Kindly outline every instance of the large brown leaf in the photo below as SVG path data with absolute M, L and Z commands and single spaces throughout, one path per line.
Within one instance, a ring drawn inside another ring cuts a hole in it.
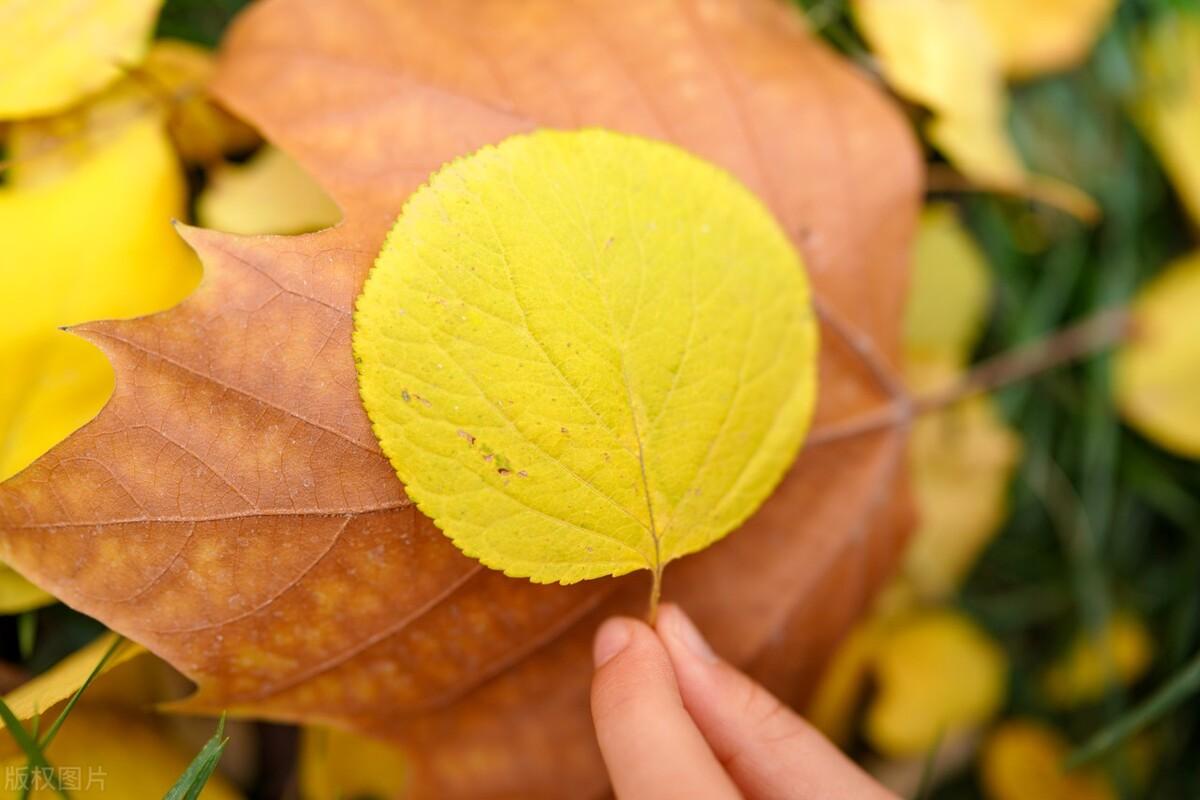
M 240 18 L 225 46 L 216 89 L 223 100 L 305 164 L 341 203 L 347 220 L 335 229 L 301 237 L 238 237 L 185 229 L 207 268 L 200 289 L 176 310 L 139 321 L 86 325 L 78 331 L 104 349 L 117 367 L 117 393 L 97 419 L 0 489 L 0 540 L 5 558 L 40 585 L 160 654 L 200 683 L 194 708 L 232 707 L 279 720 L 324 720 L 397 739 L 413 751 L 415 796 L 594 796 L 606 787 L 587 712 L 590 636 L 600 618 L 617 611 L 641 612 L 648 587 L 640 576 L 559 588 L 506 578 L 464 557 L 409 503 L 373 437 L 358 397 L 350 347 L 351 306 L 385 233 L 407 195 L 447 159 L 536 126 L 601 126 L 673 141 L 735 173 L 768 203 L 806 256 L 823 320 L 821 394 L 813 439 L 784 483 L 751 522 L 716 546 L 668 569 L 664 594 L 689 609 L 720 651 L 789 700 L 802 697 L 831 647 L 893 564 L 908 522 L 900 428 L 854 437 L 838 436 L 838 423 L 896 399 L 894 378 L 909 243 L 919 198 L 919 161 L 905 122 L 870 82 L 811 38 L 793 12 L 768 0 L 494 1 L 267 0 Z

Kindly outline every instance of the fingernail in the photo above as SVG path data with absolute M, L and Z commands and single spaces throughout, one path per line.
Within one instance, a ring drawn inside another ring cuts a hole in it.
M 718 657 L 706 640 L 682 609 L 677 606 L 670 606 L 667 610 L 669 615 L 668 622 L 670 635 L 682 644 L 696 657 L 708 663 L 714 663 L 718 661 Z
M 594 666 L 598 669 L 627 647 L 631 639 L 632 633 L 628 621 L 615 618 L 606 621 L 598 630 L 594 642 L 593 650 Z

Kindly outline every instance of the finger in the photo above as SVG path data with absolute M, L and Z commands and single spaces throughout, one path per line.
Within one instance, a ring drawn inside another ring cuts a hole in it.
M 671 658 L 683 703 L 714 752 L 736 784 L 749 798 L 822 798 L 860 798 L 864 800 L 894 800 L 894 796 L 857 767 L 815 729 L 751 679 L 718 658 L 682 610 L 672 604 L 661 607 L 656 627 Z
M 608 620 L 597 632 L 594 647 L 596 668 L 591 691 L 592 712 L 600 748 L 609 771 L 616 796 L 622 800 L 658 800 L 662 798 L 699 798 L 703 800 L 726 800 L 740 795 L 683 707 L 667 652 L 654 632 L 643 623 L 620 617 Z

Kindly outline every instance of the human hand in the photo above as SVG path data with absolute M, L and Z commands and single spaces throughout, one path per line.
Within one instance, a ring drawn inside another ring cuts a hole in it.
M 595 672 L 591 695 L 592 713 L 600 746 L 616 796 L 622 800 L 659 800 L 670 797 L 691 800 L 724 800 L 728 798 L 807 800 L 895 800 L 895 796 L 863 772 L 809 724 L 741 672 L 719 659 L 681 609 L 669 603 L 661 608 L 655 630 L 632 618 L 616 617 L 603 623 L 594 641 Z

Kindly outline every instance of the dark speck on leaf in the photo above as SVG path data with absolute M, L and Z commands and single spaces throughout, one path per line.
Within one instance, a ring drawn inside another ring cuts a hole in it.
M 470 446 L 474 445 L 476 440 L 474 436 L 469 433 L 461 429 L 456 432 L 461 438 L 465 439 Z
M 405 402 L 410 402 L 411 396 L 407 390 L 403 389 L 401 393 L 402 400 Z

